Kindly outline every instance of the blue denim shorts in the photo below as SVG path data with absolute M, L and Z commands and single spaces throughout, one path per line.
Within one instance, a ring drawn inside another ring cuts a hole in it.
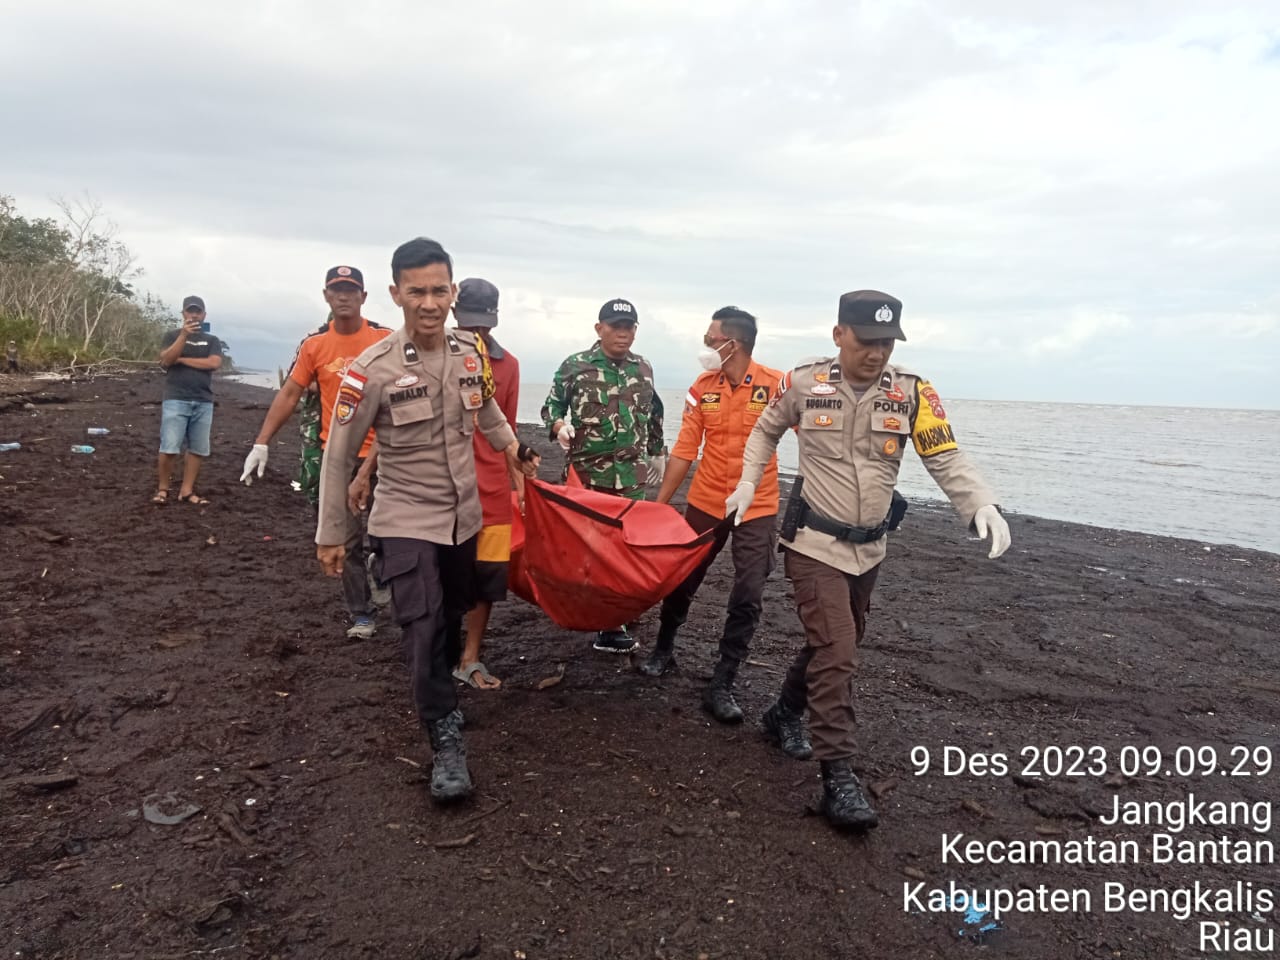
M 188 452 L 206 458 L 210 453 L 210 437 L 214 403 L 202 401 L 164 400 L 162 404 L 160 454 L 181 454 L 184 443 Z

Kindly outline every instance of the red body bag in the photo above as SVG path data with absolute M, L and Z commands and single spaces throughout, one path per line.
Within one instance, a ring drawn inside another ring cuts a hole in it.
M 609 630 L 632 620 L 668 596 L 708 554 L 715 536 L 715 529 L 697 535 L 676 509 L 666 504 L 631 500 L 583 488 L 572 471 L 566 486 L 554 486 L 533 479 L 525 482 L 525 516 L 514 510 L 508 587 L 519 596 L 538 606 L 558 625 L 573 630 Z

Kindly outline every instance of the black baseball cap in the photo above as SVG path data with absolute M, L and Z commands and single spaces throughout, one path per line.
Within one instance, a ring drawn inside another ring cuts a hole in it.
M 629 324 L 638 324 L 638 312 L 630 301 L 620 298 L 616 298 L 606 302 L 601 308 L 598 317 L 599 322 L 614 326 Z
M 840 297 L 838 311 L 838 324 L 852 328 L 861 339 L 887 339 L 907 340 L 900 326 L 902 305 L 900 300 L 882 292 L 873 290 L 860 290 L 846 293 Z
M 343 284 L 351 284 L 363 292 L 364 288 L 362 272 L 357 268 L 344 265 L 331 267 L 328 271 L 325 280 L 325 287 L 327 288 Z
M 461 281 L 453 310 L 458 326 L 466 328 L 492 328 L 498 326 L 499 289 L 487 280 L 476 278 L 468 278 Z
M 182 305 L 183 312 L 193 307 L 205 313 L 205 304 L 202 297 L 191 295 L 184 298 Z

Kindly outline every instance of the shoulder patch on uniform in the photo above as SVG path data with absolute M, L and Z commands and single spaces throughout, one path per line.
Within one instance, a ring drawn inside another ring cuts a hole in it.
M 788 371 L 781 376 L 776 391 L 770 400 L 768 406 L 772 407 L 778 405 L 784 396 L 791 387 L 792 381 L 793 371 Z
M 452 328 L 447 332 L 456 338 L 460 343 L 468 345 L 474 345 L 479 342 L 482 342 L 482 338 L 478 337 L 474 332 L 460 328 Z
M 958 448 L 953 429 L 949 423 L 940 396 L 928 381 L 920 379 L 915 382 L 916 408 L 912 425 L 912 439 L 918 455 L 925 458 Z

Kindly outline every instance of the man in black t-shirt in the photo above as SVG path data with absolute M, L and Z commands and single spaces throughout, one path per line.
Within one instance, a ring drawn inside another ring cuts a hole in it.
M 163 505 L 167 500 L 174 458 L 186 447 L 183 479 L 178 499 L 184 503 L 203 504 L 209 502 L 196 494 L 194 488 L 202 460 L 210 454 L 210 435 L 213 410 L 212 373 L 221 366 L 222 346 L 218 338 L 208 332 L 204 302 L 199 296 L 187 296 L 183 302 L 183 327 L 165 334 L 159 359 L 167 374 L 162 408 L 160 449 L 158 463 L 158 488 L 151 502 Z

